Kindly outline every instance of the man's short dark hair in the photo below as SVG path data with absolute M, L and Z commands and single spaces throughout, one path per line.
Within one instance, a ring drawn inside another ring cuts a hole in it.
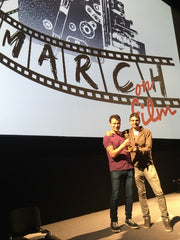
M 135 117 L 139 119 L 140 122 L 140 117 L 138 113 L 131 113 L 129 119 L 129 120 L 133 117 Z
M 113 118 L 120 121 L 121 123 L 121 119 L 119 115 L 118 114 L 114 114 L 109 117 L 109 121 L 110 123 Z

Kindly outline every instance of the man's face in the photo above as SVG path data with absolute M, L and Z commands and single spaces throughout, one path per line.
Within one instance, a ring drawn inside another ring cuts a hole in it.
M 114 118 L 112 118 L 110 124 L 110 125 L 112 129 L 114 133 L 115 131 L 115 133 L 119 131 L 120 127 L 120 123 L 121 125 L 120 120 L 118 120 Z
M 132 117 L 131 117 L 130 121 L 129 121 L 132 128 L 138 130 L 140 122 L 139 118 L 138 118 L 134 116 Z

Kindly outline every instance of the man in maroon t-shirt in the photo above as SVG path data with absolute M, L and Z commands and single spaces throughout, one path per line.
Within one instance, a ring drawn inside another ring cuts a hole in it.
M 112 135 L 110 136 L 105 135 L 103 139 L 103 144 L 106 150 L 109 163 L 109 167 L 111 178 L 112 191 L 110 205 L 111 230 L 114 232 L 120 232 L 120 226 L 118 223 L 118 219 L 117 212 L 119 199 L 120 187 L 121 182 L 125 183 L 124 184 L 125 194 L 126 199 L 125 202 L 125 214 L 126 216 L 125 223 L 132 228 L 136 229 L 140 227 L 132 220 L 133 191 L 134 175 L 134 171 L 132 163 L 130 157 L 129 153 L 126 148 L 126 147 L 130 145 L 129 139 L 124 139 L 119 131 L 121 122 L 120 115 L 115 114 L 109 117 L 109 121 L 112 131 L 111 130 Z

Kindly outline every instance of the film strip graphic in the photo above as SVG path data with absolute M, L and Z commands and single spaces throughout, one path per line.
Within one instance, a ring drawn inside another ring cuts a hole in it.
M 22 24 L 8 15 L 11 15 L 0 10 L 0 33 L 1 31 L 1 27 L 4 22 L 15 29 L 20 31 L 28 35 L 30 39 L 29 44 L 35 39 L 59 49 L 62 51 L 62 62 L 65 62 L 64 50 L 66 50 L 80 54 L 92 56 L 96 58 L 98 63 L 101 70 L 101 59 L 110 59 L 129 62 L 163 65 L 174 66 L 174 63 L 172 62 L 172 58 L 164 57 L 131 54 L 105 50 L 84 46 L 69 42 L 67 42 L 45 35 L 30 28 Z M 81 87 L 67 83 L 66 74 L 66 68 L 65 64 L 63 65 L 64 71 L 64 82 L 47 77 L 46 76 L 32 70 L 28 66 L 30 65 L 24 66 L 9 58 L 0 52 L 0 62 L 7 67 L 21 75 L 37 83 L 61 92 L 84 98 L 111 103 L 127 105 L 131 105 L 133 99 L 136 98 L 139 100 L 139 105 L 142 104 L 147 107 L 147 102 L 148 96 L 140 96 L 120 94 L 112 93 L 107 90 L 105 79 L 103 79 L 104 91 L 94 90 Z M 171 98 L 151 97 L 154 107 L 160 107 L 162 108 L 168 106 L 172 108 L 180 108 L 180 98 Z M 31 52 L 31 44 L 29 46 L 29 52 Z

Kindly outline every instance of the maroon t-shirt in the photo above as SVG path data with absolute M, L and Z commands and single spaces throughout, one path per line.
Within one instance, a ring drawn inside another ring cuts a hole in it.
M 107 154 L 109 162 L 109 166 L 110 172 L 118 170 L 125 170 L 132 169 L 133 167 L 130 157 L 129 151 L 128 153 L 126 150 L 126 148 L 124 148 L 116 158 L 112 158 L 107 151 Z M 124 141 L 126 139 L 116 134 L 111 135 L 113 136 L 107 136 L 105 135 L 103 139 L 103 144 L 106 149 L 109 146 L 113 146 L 114 149 L 118 148 L 120 144 L 121 145 Z

